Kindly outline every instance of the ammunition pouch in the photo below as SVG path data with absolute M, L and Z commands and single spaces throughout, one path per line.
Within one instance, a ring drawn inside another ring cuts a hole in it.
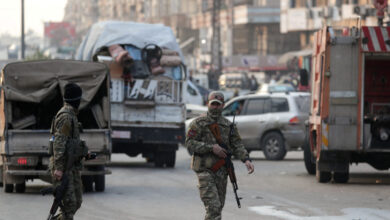
M 192 158 L 191 167 L 195 172 L 203 171 L 203 170 L 207 169 L 211 169 L 218 160 L 218 158 L 212 154 L 210 153 L 202 155 L 198 154 L 194 154 Z
M 87 156 L 88 152 L 88 148 L 84 140 L 79 140 L 81 141 L 75 139 L 71 139 L 72 141 L 68 142 L 73 144 L 71 144 L 74 150 L 74 155 L 75 162 L 81 161 L 83 157 Z

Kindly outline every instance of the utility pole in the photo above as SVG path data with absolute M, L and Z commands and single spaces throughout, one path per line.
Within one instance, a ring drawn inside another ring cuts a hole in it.
M 21 0 L 21 59 L 24 60 L 25 58 L 25 42 L 24 25 L 24 0 Z
M 227 55 L 229 56 L 233 56 L 234 52 L 234 0 L 229 0 L 229 18 L 230 16 L 229 26 L 228 37 L 229 35 L 228 42 L 228 46 Z
M 220 33 L 220 14 L 221 0 L 213 0 L 212 19 L 212 31 L 211 52 L 211 65 L 212 73 L 211 80 L 214 82 L 211 84 L 214 84 L 212 89 L 218 89 L 218 83 L 217 83 L 220 73 L 221 75 L 222 69 L 222 60 L 220 46 L 221 42 Z

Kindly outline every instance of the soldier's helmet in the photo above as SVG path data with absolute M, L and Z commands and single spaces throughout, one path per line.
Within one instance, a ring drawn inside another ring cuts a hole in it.
M 81 87 L 74 83 L 68 83 L 67 85 L 66 83 L 64 94 L 64 101 L 69 103 L 70 102 L 78 101 L 80 100 L 82 95 L 82 91 Z

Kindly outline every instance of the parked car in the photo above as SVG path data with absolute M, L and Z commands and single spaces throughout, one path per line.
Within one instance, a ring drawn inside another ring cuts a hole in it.
M 208 109 L 207 106 L 198 105 L 192 104 L 186 104 L 186 119 L 194 118 L 199 116 L 203 114 L 206 114 Z
M 305 139 L 305 120 L 308 120 L 310 108 L 310 93 L 293 92 L 291 93 L 257 94 L 240 96 L 228 101 L 225 105 L 222 115 L 226 117 L 232 122 L 235 113 L 235 122 L 239 131 L 243 143 L 248 151 L 262 150 L 267 160 L 283 160 L 288 150 L 296 150 L 303 146 Z M 191 119 L 186 121 L 187 129 L 191 121 Z
M 286 92 L 294 92 L 296 89 L 290 84 L 263 84 L 258 92 L 259 93 L 276 93 L 281 92 L 285 93 Z

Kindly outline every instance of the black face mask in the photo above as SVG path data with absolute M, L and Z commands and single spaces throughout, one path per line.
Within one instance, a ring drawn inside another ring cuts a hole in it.
M 78 100 L 66 102 L 69 104 L 76 110 L 78 110 L 81 100 L 82 99 L 78 99 Z

